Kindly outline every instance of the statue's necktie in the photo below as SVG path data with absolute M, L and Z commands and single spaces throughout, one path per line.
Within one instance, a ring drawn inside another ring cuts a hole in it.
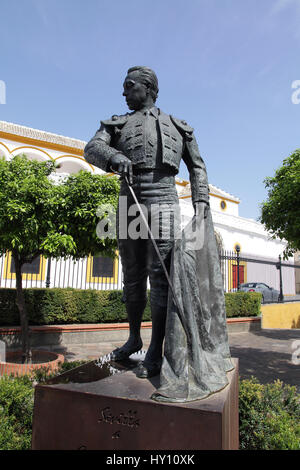
M 149 148 L 149 142 L 151 134 L 151 124 L 150 119 L 151 121 L 150 115 L 150 111 L 148 110 L 147 109 L 144 113 L 145 117 L 144 126 L 144 145 L 146 156 L 147 158 L 151 158 L 151 152 Z

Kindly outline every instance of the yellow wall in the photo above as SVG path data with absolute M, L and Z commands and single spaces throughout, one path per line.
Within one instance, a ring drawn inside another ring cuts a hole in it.
M 261 305 L 262 317 L 262 328 L 284 328 L 282 329 L 300 328 L 300 302 L 288 302 L 290 303 L 277 304 Z

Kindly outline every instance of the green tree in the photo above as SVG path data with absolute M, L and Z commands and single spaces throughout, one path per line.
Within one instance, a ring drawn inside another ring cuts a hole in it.
M 116 239 L 99 238 L 96 233 L 96 227 L 99 220 L 97 213 L 97 208 L 104 204 L 116 207 L 119 185 L 117 178 L 104 175 L 92 175 L 83 171 L 76 175 L 70 176 L 59 183 L 52 178 L 57 167 L 53 161 L 41 162 L 28 160 L 25 155 L 17 155 L 9 161 L 0 158 L 0 256 L 10 251 L 15 264 L 16 282 L 16 301 L 20 316 L 23 361 L 31 361 L 28 318 L 22 283 L 22 268 L 25 263 L 31 263 L 37 256 L 52 257 L 70 257 L 77 258 L 101 252 L 113 256 L 116 245 Z M 102 218 L 106 216 L 108 212 L 102 212 Z
M 300 250 L 300 149 L 297 149 L 294 153 L 284 160 L 282 166 L 276 170 L 274 177 L 267 177 L 264 181 L 266 188 L 268 188 L 268 199 L 261 205 L 261 214 L 260 221 L 264 224 L 266 229 L 271 232 L 274 238 L 276 237 L 286 240 L 288 244 L 284 252 L 285 258 L 292 255 L 295 251 Z

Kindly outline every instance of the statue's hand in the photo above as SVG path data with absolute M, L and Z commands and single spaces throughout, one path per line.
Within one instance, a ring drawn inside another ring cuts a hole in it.
M 110 166 L 112 170 L 113 171 L 122 175 L 122 176 L 126 175 L 128 177 L 129 183 L 130 184 L 132 184 L 133 180 L 132 162 L 124 155 L 120 153 L 113 155 L 110 160 Z
M 201 216 L 205 219 L 207 216 L 209 208 L 209 204 L 203 201 L 202 201 L 194 203 L 195 216 Z

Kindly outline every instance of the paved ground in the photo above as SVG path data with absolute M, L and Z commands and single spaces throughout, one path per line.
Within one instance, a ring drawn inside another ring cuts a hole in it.
M 297 386 L 300 393 L 300 329 L 291 329 L 287 330 L 279 329 L 264 329 L 245 333 L 230 333 L 229 340 L 232 357 L 239 358 L 240 378 L 249 378 L 253 375 L 256 376 L 261 383 L 273 382 L 276 378 L 286 383 Z M 81 359 L 92 360 L 111 352 L 114 348 L 122 345 L 123 341 L 116 341 L 114 342 L 105 342 L 94 344 L 80 344 L 68 345 L 68 348 L 57 348 L 56 351 L 63 351 L 67 361 L 77 360 Z M 148 345 L 146 342 L 143 347 L 146 349 Z M 298 350 L 297 354 L 294 353 Z

